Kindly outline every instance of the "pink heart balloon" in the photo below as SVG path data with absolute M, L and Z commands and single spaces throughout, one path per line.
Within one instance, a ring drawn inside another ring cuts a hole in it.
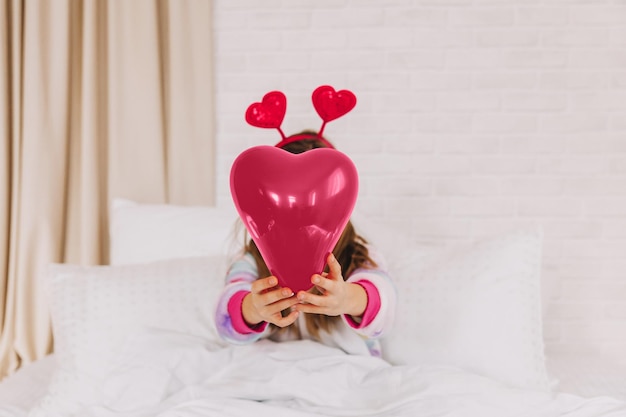
M 272 275 L 277 277 L 281 286 L 291 288 L 294 292 L 310 289 L 312 285 L 310 280 L 312 275 L 323 271 L 327 256 L 335 246 L 349 219 L 355 204 L 358 192 L 358 174 L 353 162 L 344 154 L 334 149 L 318 148 L 299 154 L 292 154 L 282 149 L 270 146 L 258 146 L 246 150 L 237 157 L 231 168 L 230 181 L 231 194 L 238 213 L 264 259 Z

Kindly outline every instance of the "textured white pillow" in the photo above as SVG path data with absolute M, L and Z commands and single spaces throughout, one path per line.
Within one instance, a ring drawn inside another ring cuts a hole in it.
M 383 343 L 383 355 L 393 364 L 439 364 L 450 365 L 474 371 L 520 388 L 549 390 L 549 383 L 545 363 L 542 329 L 540 283 L 542 234 L 540 229 L 518 231 L 479 242 L 462 250 L 446 251 L 435 256 L 425 254 L 418 249 L 395 271 L 394 279 L 398 289 L 398 307 L 395 327 Z
M 123 199 L 114 199 L 111 206 L 110 221 L 111 265 L 117 265 L 149 262 L 158 260 L 222 254 L 226 254 L 232 249 L 231 244 L 234 240 L 234 226 L 238 217 L 234 207 L 185 206 L 165 204 L 142 204 Z
M 194 337 L 202 344 L 224 345 L 215 328 L 213 317 L 217 299 L 224 285 L 225 257 L 186 258 L 143 264 L 116 266 L 97 266 L 85 267 L 69 265 L 51 265 L 47 278 L 47 286 L 55 343 L 55 354 L 58 365 L 44 403 L 54 401 L 56 408 L 77 407 L 83 400 L 87 402 L 102 394 L 102 378 L 118 366 L 125 366 L 119 362 L 136 338 L 147 332 L 163 331 L 178 334 L 182 337 Z

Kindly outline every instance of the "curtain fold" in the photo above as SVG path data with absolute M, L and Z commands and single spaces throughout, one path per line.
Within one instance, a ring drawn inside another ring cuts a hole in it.
M 100 264 L 108 262 L 107 212 L 112 197 L 124 197 L 146 202 L 211 205 L 214 200 L 214 156 L 211 54 L 211 3 L 204 0 L 135 0 L 130 2 L 99 0 L 6 0 L 0 15 L 0 377 L 12 372 L 22 364 L 42 357 L 54 349 L 45 293 L 45 269 L 50 262 Z
M 17 199 L 15 195 L 17 179 L 14 174 L 19 171 L 19 147 L 15 146 L 11 136 L 20 133 L 21 107 L 21 91 L 18 87 L 22 84 L 21 64 L 22 38 L 22 6 L 20 0 L 7 0 L 0 10 L 0 72 L 0 132 L 1 136 L 0 143 L 0 238 L 0 270 L 2 280 L 0 287 L 0 301 L 3 307 L 0 311 L 0 348 L 2 363 L 0 369 L 0 376 L 7 369 L 14 369 L 19 364 L 14 354 L 6 354 L 8 341 L 14 337 L 13 314 L 15 303 L 15 281 L 7 278 L 15 275 L 15 266 L 14 251 L 9 249 L 15 246 L 17 235 L 10 233 L 12 224 L 16 221 L 15 207 Z

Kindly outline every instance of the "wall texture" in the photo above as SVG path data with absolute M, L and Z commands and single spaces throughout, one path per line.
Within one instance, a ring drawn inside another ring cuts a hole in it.
M 327 125 L 326 135 L 358 164 L 362 185 L 358 209 L 389 224 L 408 228 L 414 238 L 460 243 L 528 224 L 541 224 L 545 229 L 544 266 L 544 330 L 548 352 L 601 354 L 617 358 L 626 350 L 626 1 L 576 0 L 221 0 L 215 1 L 218 162 L 218 204 L 229 204 L 228 175 L 231 162 L 245 147 L 278 142 L 277 131 L 254 129 L 242 120 L 246 107 L 272 89 L 282 89 L 289 99 L 283 128 L 288 135 L 304 128 L 319 128 L 320 122 L 310 102 L 311 91 L 320 84 L 353 89 L 360 103 L 350 115 Z

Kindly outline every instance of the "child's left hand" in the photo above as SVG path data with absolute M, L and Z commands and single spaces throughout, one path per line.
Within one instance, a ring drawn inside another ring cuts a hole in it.
M 341 266 L 332 253 L 327 257 L 327 262 L 329 266 L 329 273 L 320 275 L 316 274 L 312 276 L 311 281 L 320 291 L 323 295 L 318 295 L 303 291 L 299 291 L 297 296 L 300 303 L 291 308 L 304 313 L 323 314 L 329 316 L 337 316 L 342 314 L 346 314 L 357 317 L 362 315 L 367 305 L 367 295 L 363 287 L 360 285 L 344 281 L 342 275 Z

